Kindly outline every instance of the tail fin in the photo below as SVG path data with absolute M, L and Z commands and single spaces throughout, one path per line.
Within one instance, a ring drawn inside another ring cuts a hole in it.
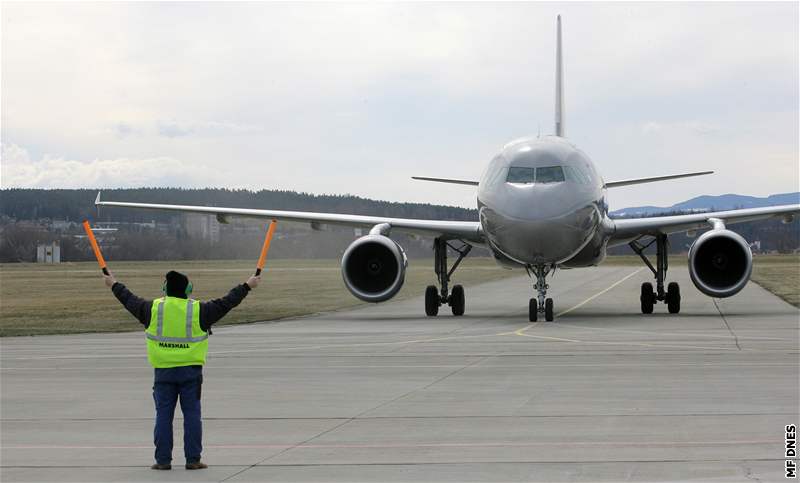
M 555 113 L 555 136 L 564 137 L 564 111 L 563 82 L 562 40 L 561 16 L 557 16 L 557 36 L 556 59 L 556 90 Z

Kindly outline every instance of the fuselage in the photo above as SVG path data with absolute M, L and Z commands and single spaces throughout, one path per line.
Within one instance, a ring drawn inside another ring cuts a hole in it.
M 489 246 L 498 261 L 508 265 L 544 265 L 585 266 L 597 264 L 605 255 L 605 226 L 607 222 L 607 207 L 603 180 L 588 156 L 562 137 L 546 136 L 539 138 L 525 138 L 510 142 L 492 160 L 480 180 L 478 190 L 478 207 L 481 224 Z

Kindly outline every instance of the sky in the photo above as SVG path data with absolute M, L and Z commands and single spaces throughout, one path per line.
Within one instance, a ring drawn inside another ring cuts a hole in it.
M 412 181 L 413 175 L 478 179 L 489 161 L 510 139 L 553 132 L 556 15 L 563 15 L 566 137 L 591 157 L 606 181 L 710 169 L 713 176 L 608 190 L 611 209 L 642 205 L 667 206 L 699 195 L 733 193 L 757 196 L 800 190 L 798 139 L 798 3 L 159 3 L 2 3 L 0 7 L 0 186 L 50 188 L 172 186 L 294 190 L 322 194 L 351 194 L 377 199 L 475 207 L 475 187 Z

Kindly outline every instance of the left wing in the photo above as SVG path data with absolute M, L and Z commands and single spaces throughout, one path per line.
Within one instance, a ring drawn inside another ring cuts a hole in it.
M 713 171 L 704 171 L 700 172 L 697 172 L 669 175 L 654 177 L 640 178 L 624 180 L 605 182 L 604 185 L 606 188 L 610 188 L 634 185 L 639 184 L 655 182 L 691 177 L 713 174 Z
M 612 220 L 614 227 L 609 246 L 619 245 L 642 236 L 649 235 L 665 234 L 706 228 L 710 227 L 714 220 L 720 220 L 727 224 L 738 223 L 773 218 L 781 218 L 790 223 L 800 212 L 800 204 L 788 205 L 755 208 L 736 210 L 679 215 L 628 219 L 616 219 Z
M 484 243 L 484 236 L 479 222 L 412 219 L 343 214 L 253 209 L 184 205 L 153 204 L 143 203 L 101 201 L 99 192 L 95 201 L 96 206 L 106 206 L 183 212 L 216 215 L 218 220 L 224 222 L 226 218 L 233 216 L 251 218 L 261 218 L 300 222 L 369 228 L 381 224 L 388 224 L 392 230 L 431 236 L 443 236 L 450 239 L 460 239 L 464 241 L 479 245 Z

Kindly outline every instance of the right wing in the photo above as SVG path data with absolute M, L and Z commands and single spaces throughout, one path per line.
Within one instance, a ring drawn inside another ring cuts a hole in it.
M 96 206 L 105 206 L 144 209 L 216 215 L 220 222 L 231 216 L 251 218 L 273 219 L 297 222 L 302 222 L 369 228 L 381 224 L 389 224 L 392 230 L 431 236 L 442 236 L 449 239 L 460 239 L 464 241 L 480 245 L 484 243 L 484 236 L 479 222 L 391 218 L 387 217 L 344 214 L 234 208 L 187 205 L 178 205 L 101 201 L 99 192 L 95 201 Z
M 464 180 L 445 178 L 423 177 L 416 176 L 412 176 L 412 179 L 445 183 L 478 186 L 480 182 L 469 180 Z
M 664 234 L 708 228 L 713 224 L 713 220 L 720 220 L 726 224 L 738 223 L 773 218 L 783 218 L 788 223 L 800 214 L 800 204 L 796 204 L 725 211 L 666 216 L 658 216 L 643 218 L 633 218 L 613 219 L 614 230 L 608 246 L 618 245 L 643 236 Z

